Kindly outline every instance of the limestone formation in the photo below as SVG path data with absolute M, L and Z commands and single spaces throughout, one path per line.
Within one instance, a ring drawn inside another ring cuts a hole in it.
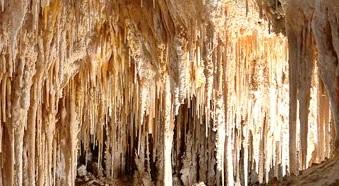
M 339 97 L 339 0 L 333 0 L 4 0 L 0 1 L 0 185 L 73 185 L 78 184 L 99 185 L 248 185 L 258 183 L 281 182 L 284 176 L 299 175 L 301 171 L 330 158 L 336 157 L 323 166 L 332 167 L 328 174 L 334 176 L 339 149 Z M 290 184 L 312 183 L 300 179 L 311 177 L 306 175 L 290 180 Z M 327 176 L 318 176 L 329 181 L 317 183 L 331 184 L 337 181 Z

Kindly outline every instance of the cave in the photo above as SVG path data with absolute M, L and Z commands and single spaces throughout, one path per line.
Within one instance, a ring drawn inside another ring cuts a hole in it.
M 77 185 L 164 186 L 315 185 L 339 185 L 339 21 L 339 0 L 0 0 L 0 186 L 73 186 Z

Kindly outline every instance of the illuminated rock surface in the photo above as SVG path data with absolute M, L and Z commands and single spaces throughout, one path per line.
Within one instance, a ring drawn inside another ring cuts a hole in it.
M 300 184 L 329 185 L 337 182 L 339 138 L 335 131 L 339 128 L 339 1 L 335 0 L 84 0 L 0 0 L 0 176 L 0 185 L 105 185 L 247 185 L 277 181 L 282 184 Z M 300 177 L 290 177 L 305 169 Z M 330 158 L 325 164 L 310 167 Z

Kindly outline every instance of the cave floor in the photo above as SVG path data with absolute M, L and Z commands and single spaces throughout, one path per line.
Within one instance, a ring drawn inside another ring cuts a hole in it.
M 130 181 L 132 180 L 126 178 L 124 179 L 116 179 L 112 180 L 110 179 L 104 178 L 86 177 L 88 178 L 84 179 L 77 178 L 76 181 L 75 185 L 78 186 L 133 186 L 133 181 Z
M 266 185 L 273 186 L 289 186 L 293 185 L 314 186 L 339 186 L 339 155 L 338 155 L 330 159 L 319 164 L 314 164 L 309 168 L 301 172 L 299 176 L 290 176 L 284 177 L 282 181 L 272 181 Z M 134 186 L 133 178 L 129 178 L 115 179 L 114 180 L 103 177 L 96 177 L 90 174 L 89 174 L 84 177 L 76 179 L 76 186 L 114 186 Z
M 269 184 L 269 185 L 282 186 L 293 185 L 314 186 L 339 186 L 339 155 L 336 156 L 330 159 L 319 164 L 314 164 L 309 168 L 301 172 L 302 173 L 298 176 L 293 176 L 285 177 L 282 182 Z

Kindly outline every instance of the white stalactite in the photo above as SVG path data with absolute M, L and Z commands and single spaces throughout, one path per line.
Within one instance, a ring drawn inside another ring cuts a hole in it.
M 171 186 L 173 185 L 172 176 L 172 163 L 171 158 L 172 152 L 171 154 L 173 143 L 173 125 L 171 117 L 172 117 L 172 104 L 170 81 L 169 76 L 165 76 L 164 89 L 164 186 Z

